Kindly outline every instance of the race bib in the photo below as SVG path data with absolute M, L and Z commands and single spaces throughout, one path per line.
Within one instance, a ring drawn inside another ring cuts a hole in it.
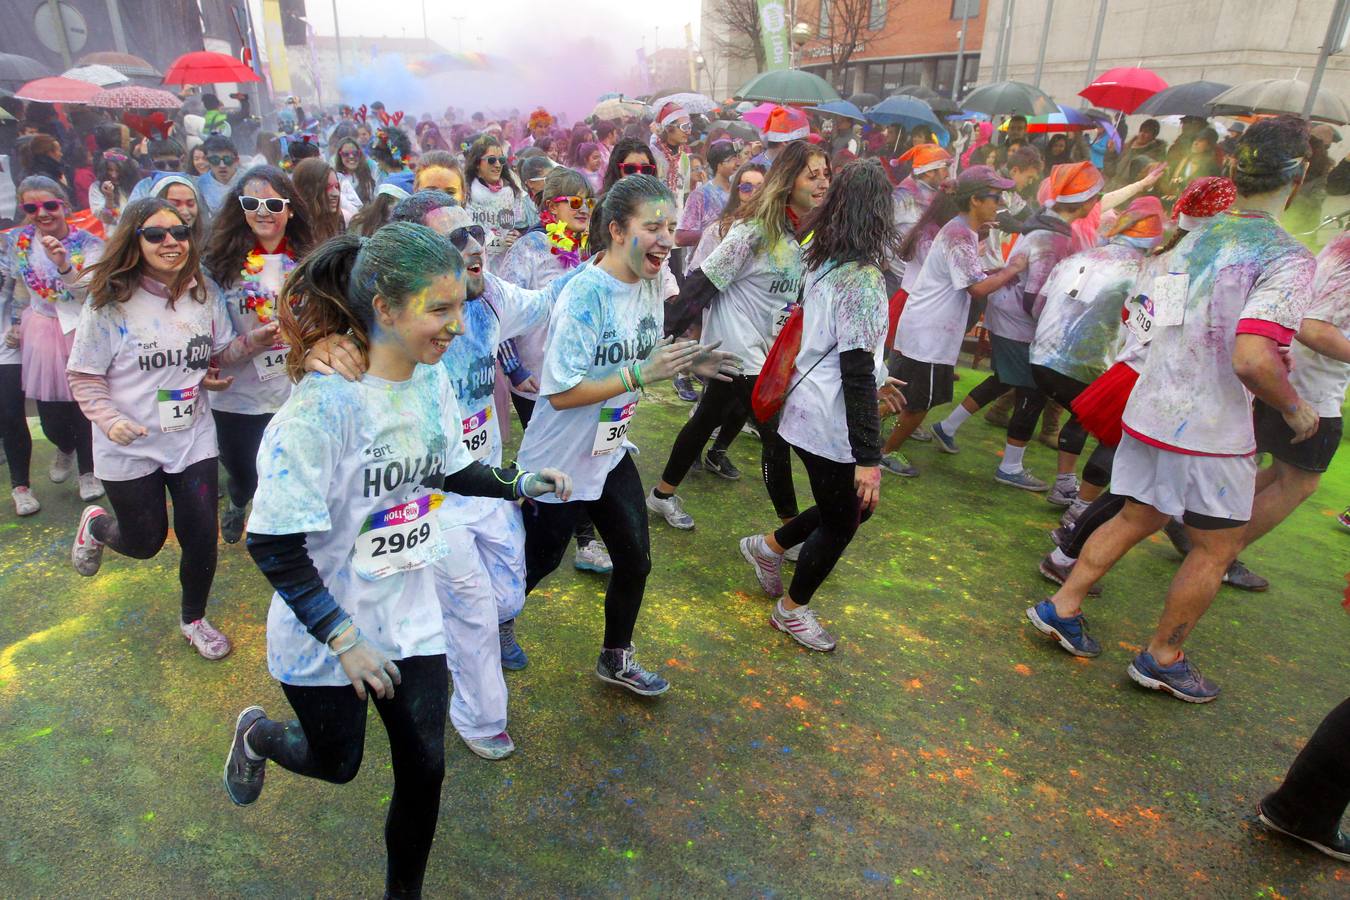
M 1139 342 L 1146 345 L 1151 341 L 1154 322 L 1154 305 L 1151 299 L 1145 296 L 1139 296 L 1130 299 L 1126 305 L 1127 318 L 1125 325 Z
M 290 348 L 284 345 L 278 345 L 256 356 L 252 360 L 258 375 L 259 380 L 264 382 L 285 374 L 285 367 L 286 359 Z
M 353 554 L 353 570 L 366 580 L 377 580 L 396 573 L 418 569 L 444 555 L 448 550 L 440 534 L 435 511 L 444 498 L 439 494 L 427 494 L 415 500 L 372 514 L 364 523 L 355 543 Z
M 795 306 L 795 302 L 790 302 L 774 313 L 774 319 L 771 337 L 776 338 L 787 323 Z
M 196 411 L 196 401 L 200 386 L 193 386 L 179 390 L 166 390 L 162 389 L 157 391 L 157 402 L 161 431 L 167 433 L 179 431 L 189 428 L 193 423 Z
M 1189 276 L 1185 274 L 1158 275 L 1153 281 L 1151 299 L 1153 303 L 1153 327 L 1164 327 L 1179 326 L 1184 323 L 1189 282 Z
M 592 456 L 606 455 L 620 448 L 623 442 L 637 406 L 637 401 L 635 400 L 622 406 L 605 406 L 601 408 L 592 449 Z
M 490 405 L 477 413 L 462 420 L 462 442 L 475 461 L 483 461 L 489 456 L 491 449 L 489 434 L 492 417 Z

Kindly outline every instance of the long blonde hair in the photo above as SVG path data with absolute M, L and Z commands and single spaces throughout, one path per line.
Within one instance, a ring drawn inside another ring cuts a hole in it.
M 732 225 L 744 222 L 757 222 L 763 230 L 767 247 L 775 247 L 789 233 L 787 207 L 796 178 L 818 157 L 829 170 L 828 156 L 816 146 L 800 139 L 787 144 L 769 169 L 764 183 L 755 197 L 736 211 Z

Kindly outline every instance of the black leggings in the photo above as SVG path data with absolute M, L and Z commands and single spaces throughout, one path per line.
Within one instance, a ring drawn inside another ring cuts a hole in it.
M 1062 549 L 1063 553 L 1071 558 L 1076 559 L 1080 556 L 1083 548 L 1088 540 L 1095 531 L 1118 514 L 1124 507 L 1127 498 L 1112 493 L 1108 490 L 1100 494 L 1079 517 L 1075 523 L 1070 544 Z
M 386 817 L 385 834 L 387 854 L 386 897 L 419 897 L 437 824 L 444 771 L 444 742 L 448 697 L 447 661 L 443 654 L 395 660 L 402 679 L 392 699 L 371 698 L 388 734 L 395 783 Z M 261 719 L 248 734 L 248 743 L 255 752 L 300 775 L 339 784 L 349 783 L 358 774 L 363 756 L 368 705 L 351 686 L 295 686 L 283 683 L 282 689 L 298 719 L 285 722 Z
M 124 481 L 106 480 L 104 486 L 113 514 L 95 519 L 91 526 L 94 537 L 122 555 L 138 559 L 152 559 L 163 547 L 168 532 L 168 516 L 165 500 L 166 490 L 173 506 L 173 527 L 181 549 L 179 576 L 182 591 L 181 614 L 184 624 L 204 617 L 217 563 L 218 524 L 217 515 L 218 470 L 216 457 L 212 457 L 193 464 L 180 473 L 172 474 L 159 470 L 140 478 Z
M 991 374 L 982 383 L 971 390 L 968 395 L 976 401 L 978 408 L 982 408 L 1000 397 L 1010 389 L 1015 391 L 1015 404 L 1007 429 L 1007 438 L 1025 443 L 1029 442 L 1035 432 L 1036 424 L 1046 403 L 1046 396 L 1036 389 L 1004 384 L 996 374 Z
M 679 485 L 705 446 L 714 428 L 722 426 L 730 419 L 747 415 L 750 408 L 750 396 L 757 376 L 733 376 L 732 381 L 710 380 L 691 418 L 685 423 L 674 442 L 661 479 L 672 485 Z M 776 432 L 776 422 L 760 423 L 762 476 L 775 510 L 780 519 L 790 519 L 799 513 L 793 482 L 788 445 Z
M 797 604 L 807 604 L 831 572 L 861 524 L 871 516 L 870 511 L 863 511 L 854 486 L 854 464 L 836 462 L 793 447 L 808 473 L 815 505 L 785 524 L 774 533 L 775 540 L 785 549 L 805 543 L 787 594 Z
M 599 499 L 561 503 L 527 502 L 524 507 L 526 590 L 527 594 L 559 565 L 579 516 L 588 514 L 608 548 L 613 564 L 606 590 L 604 648 L 625 648 L 630 645 L 651 565 L 650 546 L 645 493 L 632 457 L 625 452 L 624 459 L 608 474 Z
M 75 401 L 35 401 L 40 424 L 47 439 L 63 453 L 76 453 L 79 475 L 93 473 L 92 426 Z
M 1279 822 L 1298 834 L 1326 841 L 1334 836 L 1350 801 L 1350 699 L 1346 699 L 1327 715 L 1292 764 L 1281 786 L 1262 800 L 1262 808 L 1273 815 Z
M 583 513 L 577 521 L 574 531 L 574 537 L 578 548 L 583 547 L 596 539 L 595 528 L 588 515 Z M 522 429 L 527 428 L 536 404 L 534 399 L 511 393 L 511 400 L 514 408 L 521 422 Z
M 21 365 L 17 364 L 0 365 L 0 440 L 6 455 L 12 487 L 29 486 L 32 440 L 25 413 L 25 400 L 21 383 Z
M 257 454 L 265 428 L 272 418 L 271 414 L 249 415 L 212 410 L 216 427 L 220 463 L 228 473 L 227 490 L 231 504 L 241 509 L 247 506 L 256 490 L 258 479 L 256 465 Z

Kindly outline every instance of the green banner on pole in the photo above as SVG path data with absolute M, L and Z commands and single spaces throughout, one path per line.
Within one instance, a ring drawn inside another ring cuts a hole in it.
M 789 27 L 787 13 L 783 0 L 758 0 L 761 36 L 765 52 L 766 70 L 776 70 L 790 68 L 789 41 Z

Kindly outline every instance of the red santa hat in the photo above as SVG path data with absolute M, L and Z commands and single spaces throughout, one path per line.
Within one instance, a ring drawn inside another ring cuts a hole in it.
M 776 106 L 770 113 L 764 131 L 764 141 L 772 143 L 783 143 L 806 138 L 810 133 L 809 122 L 804 112 L 791 107 Z

